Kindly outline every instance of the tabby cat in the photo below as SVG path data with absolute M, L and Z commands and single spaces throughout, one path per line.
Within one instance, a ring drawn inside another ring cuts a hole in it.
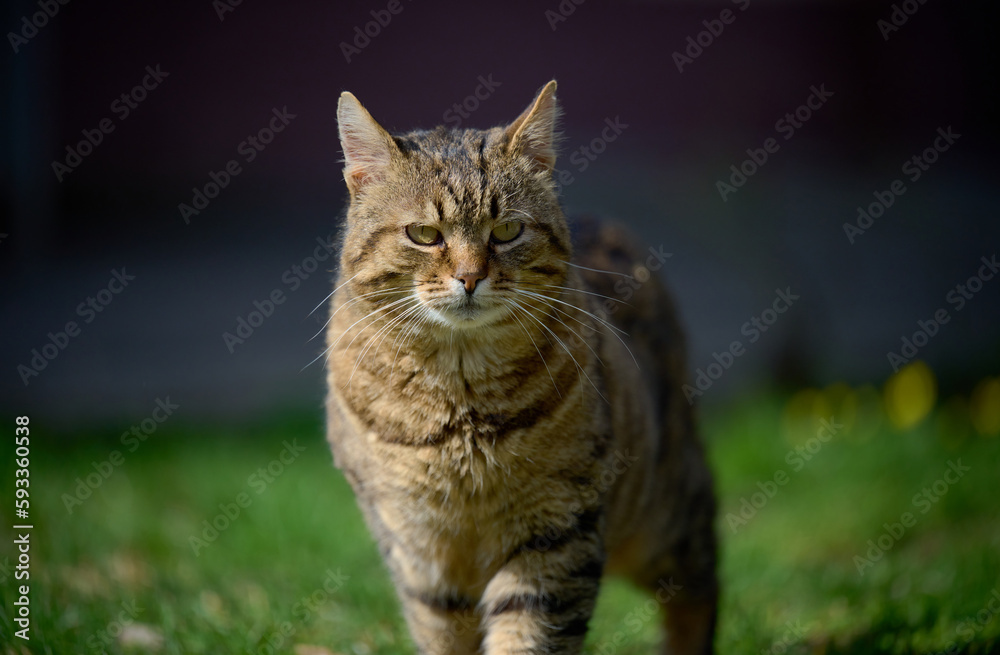
M 421 654 L 580 653 L 603 573 L 624 573 L 653 594 L 646 611 L 651 616 L 662 605 L 667 633 L 665 653 L 711 653 L 718 595 L 712 481 L 681 386 L 686 372 L 684 345 L 670 297 L 645 265 L 650 253 L 634 246 L 623 228 L 590 220 L 575 221 L 573 237 L 559 205 L 553 176 L 558 106 L 552 80 L 512 124 L 487 130 L 439 128 L 392 136 L 347 91 L 339 97 L 338 122 L 350 198 L 328 330 L 328 438 L 391 573 L 410 632 Z M 623 275 L 635 290 L 628 303 L 620 302 Z

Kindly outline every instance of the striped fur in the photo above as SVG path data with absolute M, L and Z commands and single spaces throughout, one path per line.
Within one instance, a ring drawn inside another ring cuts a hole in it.
M 559 206 L 551 176 L 555 159 L 556 83 L 550 82 L 525 112 L 509 126 L 483 130 L 435 130 L 390 137 L 351 94 L 343 94 L 338 112 L 350 201 L 327 341 L 329 438 L 336 462 L 348 479 L 392 575 L 413 638 L 420 653 L 579 653 L 604 572 L 627 574 L 664 602 L 668 653 L 711 653 L 716 603 L 714 501 L 710 477 L 681 386 L 685 374 L 684 345 L 669 296 L 655 277 L 642 284 L 627 304 L 608 303 L 619 277 L 587 268 L 632 275 L 645 258 L 619 226 L 579 220 L 572 235 Z M 507 221 L 521 221 L 522 233 L 506 244 L 490 237 L 492 229 Z M 443 237 L 427 246 L 408 237 L 407 226 L 430 226 Z

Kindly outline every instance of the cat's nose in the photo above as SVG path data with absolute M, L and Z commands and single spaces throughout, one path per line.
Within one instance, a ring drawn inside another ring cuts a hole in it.
M 473 270 L 461 270 L 453 276 L 464 283 L 465 290 L 467 294 L 471 294 L 475 291 L 476 283 L 480 280 L 484 279 L 487 275 L 486 267 L 480 267 Z

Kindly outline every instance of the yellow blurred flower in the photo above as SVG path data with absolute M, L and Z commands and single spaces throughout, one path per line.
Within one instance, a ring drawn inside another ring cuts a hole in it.
M 891 425 L 900 430 L 907 430 L 921 423 L 934 407 L 937 390 L 934 375 L 924 362 L 917 360 L 907 365 L 891 376 L 883 388 L 883 400 Z

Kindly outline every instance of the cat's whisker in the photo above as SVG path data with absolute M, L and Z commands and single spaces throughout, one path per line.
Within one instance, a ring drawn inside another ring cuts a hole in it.
M 565 342 L 542 321 L 527 311 L 526 315 L 538 323 L 543 329 L 549 333 L 564 350 L 574 363 L 581 374 L 588 380 L 595 391 L 605 402 L 610 403 L 590 377 L 585 370 L 579 363 Z
M 521 284 L 533 286 L 557 289 L 581 293 L 592 296 L 612 301 L 623 305 L 630 306 L 630 304 L 619 299 L 582 289 L 557 285 L 552 285 L 537 283 L 525 282 L 521 282 Z
M 400 351 L 408 342 L 411 337 L 415 336 L 430 319 L 430 311 L 426 306 L 422 306 L 420 316 L 414 321 L 410 325 L 401 335 L 397 335 L 396 339 L 402 339 L 394 354 L 393 361 L 390 372 L 389 385 L 391 384 L 397 359 Z
M 508 314 L 518 323 L 522 330 L 534 347 L 548 374 L 552 382 L 554 389 L 559 397 L 562 398 L 562 395 L 547 363 L 545 359 L 533 338 L 524 325 L 517 316 L 514 310 L 519 309 L 525 311 L 516 300 L 509 298 L 505 298 L 501 297 L 500 300 L 504 303 L 507 308 Z
M 344 329 L 334 344 L 335 345 L 355 326 L 359 323 L 369 318 L 376 317 L 381 313 L 392 309 L 408 301 L 417 299 L 414 296 L 409 295 L 393 300 L 385 305 L 377 307 L 366 314 Z M 353 343 L 353 339 L 348 346 L 348 349 Z
M 329 294 L 315 307 L 309 313 L 306 318 L 312 315 L 317 310 L 322 306 L 338 291 L 345 286 L 359 275 L 362 273 L 360 271 L 350 278 L 346 280 L 338 286 Z
M 388 322 L 380 326 L 373 335 L 366 340 L 355 362 L 355 365 L 350 378 L 344 386 L 348 386 L 358 365 L 363 359 L 374 340 L 378 338 L 383 331 L 392 327 L 400 316 L 397 312 L 401 312 L 404 315 L 413 308 L 404 305 L 393 308 L 388 317 Z M 375 325 L 374 321 L 358 332 L 345 349 L 350 351 L 350 348 L 357 339 L 366 329 Z
M 408 320 L 412 320 L 413 314 L 417 314 L 426 309 L 422 303 L 414 307 L 409 308 L 400 318 L 396 323 L 406 322 Z M 380 341 L 376 346 L 373 357 L 377 354 L 382 344 L 388 336 L 389 332 L 385 332 Z M 394 337 L 393 344 L 399 336 L 398 330 L 396 336 Z M 405 330 L 412 326 L 412 322 L 403 329 Z
M 612 334 L 619 340 L 631 357 L 637 369 L 641 370 L 637 360 L 629 345 L 625 341 L 623 336 L 629 336 L 627 333 L 613 325 L 604 319 L 588 311 L 566 302 L 537 293 L 525 290 L 515 290 L 521 293 L 538 299 L 543 302 L 552 301 L 561 303 L 582 312 L 595 320 L 600 324 L 610 329 Z
M 339 337 L 301 370 L 303 371 L 317 361 L 325 356 L 329 359 L 329 355 L 344 336 L 355 326 L 366 319 L 376 315 L 391 308 L 401 302 L 414 297 L 412 296 L 407 296 L 372 311 L 356 321 L 342 331 Z
M 536 309 L 533 307 L 527 308 L 523 305 L 515 298 L 505 298 L 516 305 L 519 310 L 523 313 L 529 313 L 530 315 L 529 309 Z M 548 345 L 551 346 L 553 345 L 552 339 L 548 335 L 546 332 L 541 332 L 541 337 L 542 335 Z
M 548 303 L 553 299 L 545 297 L 544 301 L 540 298 L 531 298 L 543 303 L 546 308 L 556 311 L 585 327 L 593 329 L 593 327 L 577 318 L 564 310 L 560 309 Z
M 625 336 L 629 336 L 626 332 L 597 315 L 587 310 L 568 302 L 525 289 L 515 289 L 514 292 L 549 301 L 553 301 L 572 308 L 583 313 L 604 325 L 612 330 Z
M 528 290 L 522 289 L 515 289 L 515 292 L 547 302 L 555 302 L 567 306 L 588 316 L 615 333 L 625 336 L 629 336 L 628 333 L 599 316 L 587 310 L 566 301 Z
M 425 305 L 419 321 L 409 335 L 408 340 L 402 345 L 405 347 L 410 343 L 418 336 L 425 325 L 430 325 L 433 321 L 433 317 L 431 308 Z
M 618 272 L 592 268 L 576 264 L 562 260 L 558 260 L 562 263 L 572 267 L 593 272 L 628 278 L 632 278 L 632 276 L 627 274 Z
M 335 310 L 316 334 L 315 334 L 307 341 L 311 341 L 324 332 L 326 328 L 334 318 L 339 311 L 354 303 L 360 302 L 366 299 L 380 295 L 387 295 L 404 290 L 415 288 L 416 285 L 403 285 L 405 286 L 394 287 L 386 289 L 378 290 L 359 295 L 349 300 Z
M 350 350 L 353 344 L 361 334 L 363 334 L 365 329 L 373 326 L 378 319 L 377 315 L 390 310 L 393 312 L 400 310 L 406 302 L 419 302 L 419 299 L 414 296 L 408 296 L 392 302 L 385 306 L 371 312 L 354 323 L 346 329 L 333 345 L 334 345 L 356 324 L 370 317 L 375 317 L 373 321 L 367 325 L 355 335 L 345 348 L 345 350 Z
M 308 319 L 314 313 L 322 306 L 330 300 L 339 288 L 332 291 L 313 308 L 307 315 L 304 320 Z
M 377 351 L 388 332 L 395 326 L 406 319 L 410 314 L 420 309 L 421 305 L 417 305 L 408 307 L 399 315 L 392 318 L 375 333 L 365 344 L 357 358 L 354 366 L 345 387 L 350 387 L 353 376 L 370 348 L 374 340 L 383 334 L 383 339 L 379 341 L 373 354 L 373 358 L 377 355 Z
M 583 336 L 578 333 L 557 316 L 549 314 L 549 317 L 561 324 L 582 342 L 583 342 L 603 367 L 607 367 L 599 355 Z M 546 305 L 548 308 L 557 312 L 578 323 L 582 326 L 589 329 L 594 329 L 593 327 L 570 315 L 569 313 L 554 306 Z

